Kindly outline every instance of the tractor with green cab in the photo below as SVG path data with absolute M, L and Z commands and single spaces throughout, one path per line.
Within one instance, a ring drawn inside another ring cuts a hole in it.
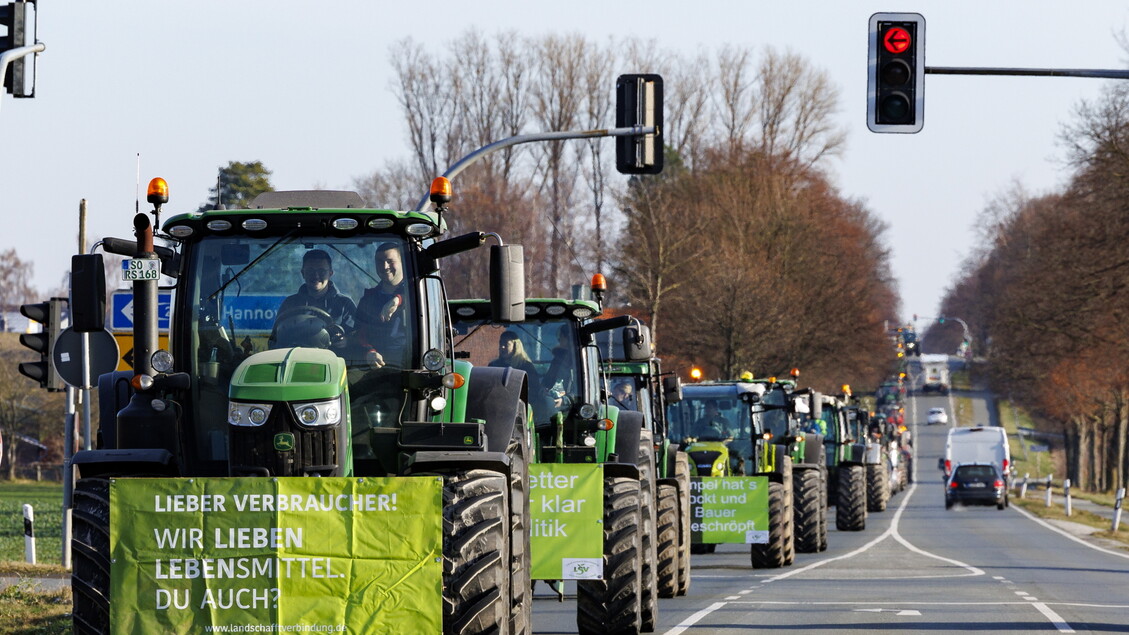
M 100 422 L 95 449 L 77 453 L 72 461 L 78 478 L 73 497 L 73 621 L 76 634 L 105 633 L 111 630 L 111 531 L 122 519 L 109 517 L 112 479 L 224 477 L 247 479 L 428 476 L 442 480 L 442 571 L 441 605 L 443 633 L 529 633 L 532 599 L 529 569 L 528 463 L 530 459 L 529 384 L 524 372 L 510 368 L 476 368 L 455 357 L 440 265 L 443 258 L 483 246 L 491 236 L 476 232 L 445 239 L 450 184 L 438 179 L 430 195 L 435 209 L 424 212 L 371 209 L 356 193 L 324 191 L 270 192 L 258 196 L 248 209 L 219 209 L 176 214 L 159 223 L 168 188 L 155 178 L 147 197 L 154 210 L 134 216 L 134 240 L 107 238 L 100 243 L 105 251 L 126 256 L 132 270 L 146 272 L 133 281 L 134 371 L 115 372 L 98 379 Z M 360 302 L 386 275 L 396 294 L 381 307 L 378 333 L 365 339 L 354 319 L 311 305 L 279 310 L 301 283 L 306 255 L 317 250 L 331 264 L 335 291 Z M 493 315 L 501 323 L 524 320 L 524 278 L 521 248 L 498 241 L 490 247 Z M 163 278 L 172 292 L 169 350 L 158 349 L 158 284 Z M 73 304 L 93 314 L 106 305 L 95 289 L 73 289 Z M 379 271 L 381 254 L 396 254 L 392 273 Z M 371 611 L 381 611 L 376 595 L 363 594 Z M 367 588 L 389 587 L 395 580 L 372 580 Z

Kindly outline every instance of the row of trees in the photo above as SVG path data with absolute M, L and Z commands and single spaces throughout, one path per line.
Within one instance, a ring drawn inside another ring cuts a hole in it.
M 1129 234 L 1129 88 L 1111 86 L 1098 101 L 1082 104 L 1061 135 L 1074 170 L 1071 181 L 1059 191 L 1034 196 L 1014 187 L 991 204 L 982 215 L 983 241 L 967 265 L 963 276 L 943 300 L 943 313 L 961 315 L 977 330 L 976 340 L 988 342 L 991 374 L 997 392 L 1010 395 L 1036 415 L 1045 431 L 1063 435 L 1067 452 L 1067 475 L 1076 486 L 1101 491 L 1124 486 L 1129 462 L 1129 369 L 1125 362 L 1129 353 L 1129 245 L 1123 238 Z
M 396 80 L 392 88 L 401 106 L 412 155 L 355 181 L 368 202 L 398 208 L 413 207 L 432 177 L 477 147 L 523 132 L 603 128 L 612 124 L 615 76 L 623 72 L 657 72 L 665 78 L 667 165 L 664 175 L 634 179 L 629 187 L 611 172 L 610 140 L 541 143 L 508 148 L 460 174 L 450 222 L 456 233 L 462 228 L 496 232 L 525 246 L 529 294 L 558 297 L 596 272 L 613 273 L 611 304 L 628 305 L 649 320 L 663 355 L 683 365 L 700 364 L 713 376 L 733 376 L 744 370 L 770 376 L 800 365 L 807 381 L 828 391 L 846 382 L 873 386 L 888 370 L 889 347 L 882 325 L 896 315 L 898 299 L 890 273 L 883 224 L 858 202 L 845 200 L 827 179 L 828 161 L 843 152 L 845 132 L 833 123 L 839 93 L 824 73 L 795 53 L 728 46 L 686 57 L 643 40 L 594 42 L 576 34 L 524 38 L 508 32 L 490 38 L 470 30 L 438 52 L 409 39 L 391 48 Z M 453 298 L 485 294 L 481 255 L 469 254 L 444 269 Z

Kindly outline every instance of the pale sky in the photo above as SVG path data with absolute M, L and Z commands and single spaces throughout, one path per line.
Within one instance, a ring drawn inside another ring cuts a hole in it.
M 264 161 L 277 189 L 351 188 L 352 180 L 409 151 L 399 107 L 390 91 L 389 45 L 409 35 L 437 47 L 473 26 L 488 34 L 507 29 L 530 35 L 579 32 L 593 39 L 636 36 L 688 53 L 729 44 L 793 50 L 827 72 L 842 94 L 839 120 L 850 130 L 845 156 L 829 165 L 844 195 L 861 199 L 891 227 L 887 235 L 906 320 L 912 314 L 933 315 L 976 238 L 975 220 L 987 201 L 1016 181 L 1035 194 L 1059 187 L 1069 175 L 1056 137 L 1080 100 L 1097 98 L 1106 79 L 926 76 L 924 130 L 916 135 L 873 134 L 866 127 L 867 22 L 875 11 L 919 12 L 926 17 L 926 65 L 1085 68 L 1124 68 L 1126 56 L 1114 38 L 1129 27 L 1129 3 L 1122 1 L 906 1 L 900 3 L 843 1 L 699 2 L 515 1 L 433 2 L 245 0 L 70 2 L 40 0 L 39 39 L 48 47 L 38 60 L 37 98 L 21 100 L 0 96 L 0 215 L 7 227 L 0 234 L 0 249 L 15 248 L 35 265 L 34 284 L 44 293 L 60 282 L 76 246 L 79 200 L 88 199 L 90 237 L 130 237 L 139 152 L 142 187 L 154 175 L 168 179 L 171 192 L 166 214 L 193 210 L 207 198 L 218 168 L 230 161 Z

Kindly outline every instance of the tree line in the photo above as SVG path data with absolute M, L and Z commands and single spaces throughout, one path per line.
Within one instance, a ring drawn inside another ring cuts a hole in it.
M 1129 349 L 1129 216 L 1129 88 L 1110 85 L 1099 99 L 1081 104 L 1060 134 L 1072 171 L 1068 182 L 1058 190 L 1036 195 L 1014 186 L 986 207 L 978 223 L 983 233 L 978 249 L 966 262 L 962 277 L 947 294 L 942 304 L 943 314 L 965 316 L 978 342 L 987 342 L 990 376 L 997 393 L 1010 396 L 1035 416 L 1042 431 L 1062 436 L 1067 458 L 1067 475 L 1075 486 L 1102 492 L 1125 486 L 1129 456 L 1129 367 L 1125 362 Z

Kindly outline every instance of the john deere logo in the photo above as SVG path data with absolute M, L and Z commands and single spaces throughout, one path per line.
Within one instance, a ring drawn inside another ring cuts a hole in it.
M 273 445 L 275 450 L 281 452 L 293 451 L 295 447 L 295 436 L 291 433 L 278 433 L 273 438 Z
M 463 441 L 464 445 L 474 445 L 474 439 L 472 436 L 468 435 L 466 437 L 465 435 Z

